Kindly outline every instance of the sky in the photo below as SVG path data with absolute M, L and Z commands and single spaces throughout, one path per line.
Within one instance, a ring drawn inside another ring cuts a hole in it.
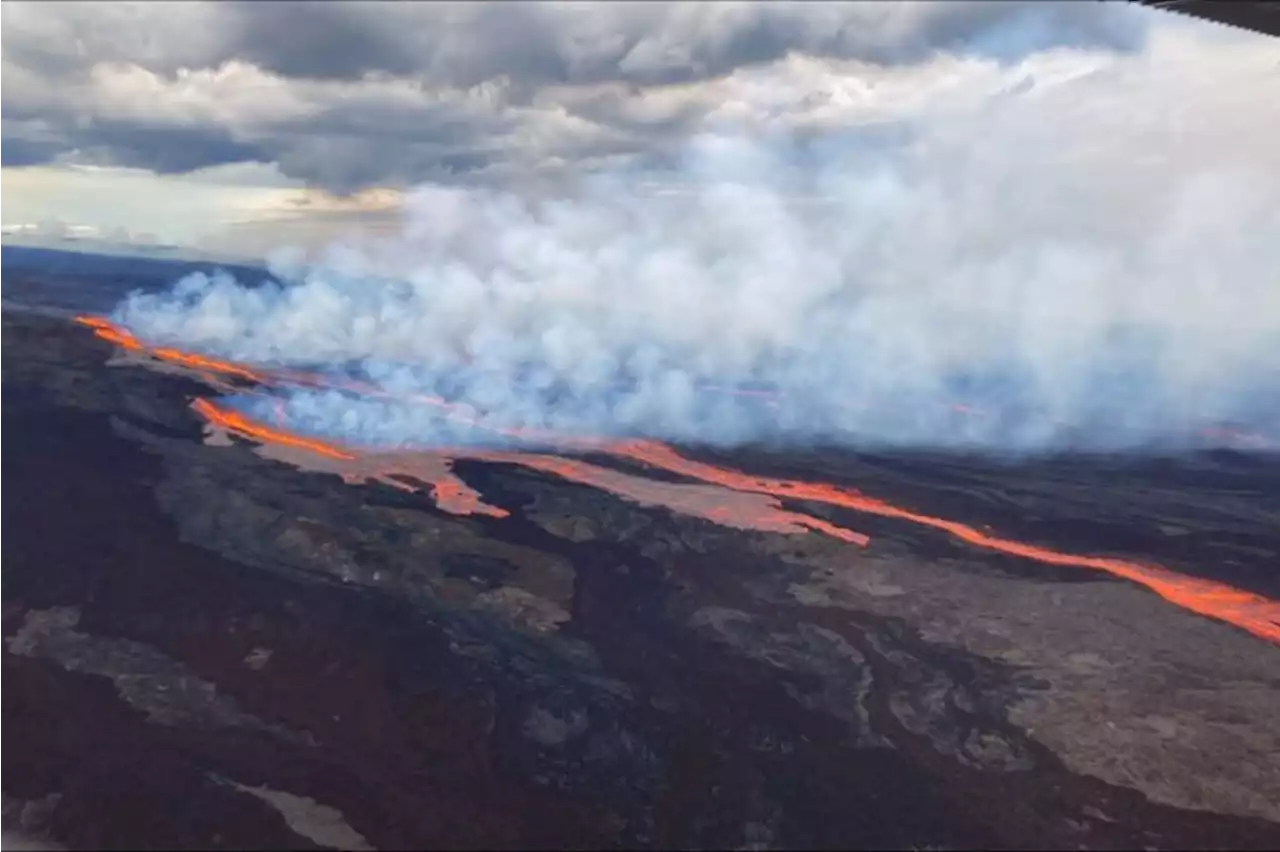
M 1240 54 L 1236 98 L 1275 82 L 1257 80 L 1249 57 L 1269 47 L 1262 37 L 1125 4 L 1008 2 L 706 3 L 612 3 L 144 2 L 33 3 L 5 0 L 2 20 L 3 222 L 6 237 L 99 236 L 126 243 L 165 243 L 257 258 L 284 244 L 320 246 L 352 230 L 398 229 L 406 191 L 420 184 L 499 186 L 550 194 L 587 174 L 622 172 L 664 186 L 695 136 L 706 131 L 811 139 L 907 125 L 924 111 L 964 110 L 1031 84 L 1051 85 L 1109 63 L 1139 62 L 1163 49 L 1171 78 L 1193 77 L 1199 64 L 1221 75 L 1232 51 Z

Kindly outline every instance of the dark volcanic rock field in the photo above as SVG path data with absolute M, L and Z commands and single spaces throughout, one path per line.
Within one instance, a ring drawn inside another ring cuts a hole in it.
M 5 308 L 3 329 L 4 491 L 4 815 L 6 831 L 74 848 L 584 848 L 588 847 L 847 848 L 1275 848 L 1280 842 L 1280 649 L 1229 625 L 1192 614 L 1111 576 L 988 553 L 911 524 L 812 505 L 804 509 L 872 535 L 867 550 L 822 537 L 737 531 L 509 465 L 459 461 L 455 472 L 510 518 L 460 517 L 438 511 L 426 496 L 303 470 L 262 457 L 249 442 L 210 446 L 188 401 L 206 389 L 192 378 L 110 363 L 112 348 L 56 314 Z M 1005 465 L 974 459 L 762 452 L 696 455 L 753 472 L 842 481 L 878 498 L 1069 551 L 1126 555 L 1275 596 L 1280 535 L 1280 465 L 1273 459 L 1232 454 L 1140 463 L 1096 458 Z

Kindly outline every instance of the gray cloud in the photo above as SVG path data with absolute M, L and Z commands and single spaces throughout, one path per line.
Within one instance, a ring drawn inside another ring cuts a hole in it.
M 1146 15 L 1125 6 L 1043 2 L 755 2 L 433 3 L 236 0 L 220 3 L 12 4 L 6 7 L 6 52 L 24 66 L 63 75 L 99 62 L 135 62 L 162 75 L 240 60 L 289 78 L 358 79 L 369 73 L 427 77 L 436 85 L 470 86 L 503 75 L 535 84 L 625 81 L 644 85 L 680 83 L 721 75 L 739 67 L 773 61 L 791 52 L 888 64 L 918 61 L 941 49 L 1011 57 L 1060 45 L 1129 50 L 1141 45 Z
M 109 160 L 114 166 L 148 169 L 161 174 L 187 173 L 201 168 L 240 162 L 267 161 L 272 156 L 256 145 L 237 140 L 220 127 L 147 126 L 116 121 L 98 122 L 80 131 L 73 140 L 77 150 L 92 160 Z
M 228 5 L 238 24 L 227 58 L 239 57 L 284 76 L 351 79 L 373 71 L 395 75 L 425 75 L 438 82 L 467 87 L 502 75 L 532 84 L 624 81 L 645 85 L 682 83 L 717 76 L 737 68 L 776 60 L 793 51 L 819 57 L 854 58 L 880 63 L 917 62 L 937 50 L 955 49 L 1011 57 L 1054 46 L 1096 46 L 1131 50 L 1142 41 L 1141 15 L 1068 3 L 1020 2 L 874 3 L 532 3 L 414 4 L 241 2 Z M 284 41 L 275 34 L 287 30 L 291 37 Z
M 32 120 L 6 120 L 4 125 L 3 148 L 3 161 L 6 166 L 27 166 L 44 164 L 52 160 L 65 150 L 66 141 L 61 134 L 51 130 L 45 123 Z
M 873 3 L 488 3 L 254 2 L 208 3 L 4 3 L 3 12 L 4 163 L 27 164 L 73 154 L 82 160 L 180 171 L 241 159 L 277 162 L 291 176 L 343 191 L 370 184 L 482 178 L 653 154 L 696 129 L 717 104 L 692 90 L 728 76 L 798 56 L 903 68 L 945 52 L 1010 62 L 1051 46 L 1127 51 L 1142 45 L 1152 12 L 1125 4 L 1007 2 Z

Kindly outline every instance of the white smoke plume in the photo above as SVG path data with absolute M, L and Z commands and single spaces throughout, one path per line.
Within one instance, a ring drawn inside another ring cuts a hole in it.
M 313 265 L 275 263 L 279 285 L 253 286 L 223 277 L 190 276 L 168 293 L 130 296 L 115 316 L 144 337 L 248 361 L 324 364 L 358 371 L 399 394 L 431 393 L 467 403 L 495 425 L 726 444 L 765 440 L 1038 450 L 1078 444 L 1116 448 L 1183 441 L 1204 427 L 1228 421 L 1273 428 L 1280 420 L 1280 52 L 1275 41 L 1179 25 L 1154 35 L 1146 51 L 1132 56 L 1055 50 L 1010 66 L 952 57 L 900 71 L 793 61 L 738 81 L 745 104 L 689 142 L 674 168 L 596 176 L 551 199 L 488 189 L 422 187 L 413 193 L 401 238 L 349 241 Z M 402 445 L 478 439 L 427 406 L 300 389 L 287 402 L 300 428 L 355 440 Z M 769 388 L 781 394 L 774 406 L 716 387 Z M 740 119 L 762 103 L 783 118 Z M 959 417 L 954 403 L 982 410 Z

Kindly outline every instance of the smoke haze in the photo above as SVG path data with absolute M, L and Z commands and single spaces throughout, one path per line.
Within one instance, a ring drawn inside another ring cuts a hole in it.
M 1125 448 L 1185 442 L 1199 430 L 1228 421 L 1264 429 L 1280 420 L 1280 51 L 1273 41 L 1171 26 L 1135 55 L 1055 49 L 1010 65 L 983 58 L 944 56 L 910 70 L 789 60 L 755 73 L 742 87 L 743 113 L 814 97 L 826 98 L 801 125 L 742 119 L 729 107 L 646 169 L 593 174 L 553 193 L 424 185 L 410 195 L 402 234 L 395 239 L 352 238 L 315 259 L 282 250 L 267 285 L 197 274 L 161 294 L 133 294 L 113 317 L 144 338 L 250 362 L 318 365 L 371 379 L 398 398 L 372 399 L 308 388 L 290 392 L 285 409 L 297 429 L 347 440 L 396 445 L 499 441 L 408 398 L 425 392 L 468 404 L 484 424 L 582 435 L 633 435 L 718 444 L 775 441 L 1032 451 L 1074 446 Z

